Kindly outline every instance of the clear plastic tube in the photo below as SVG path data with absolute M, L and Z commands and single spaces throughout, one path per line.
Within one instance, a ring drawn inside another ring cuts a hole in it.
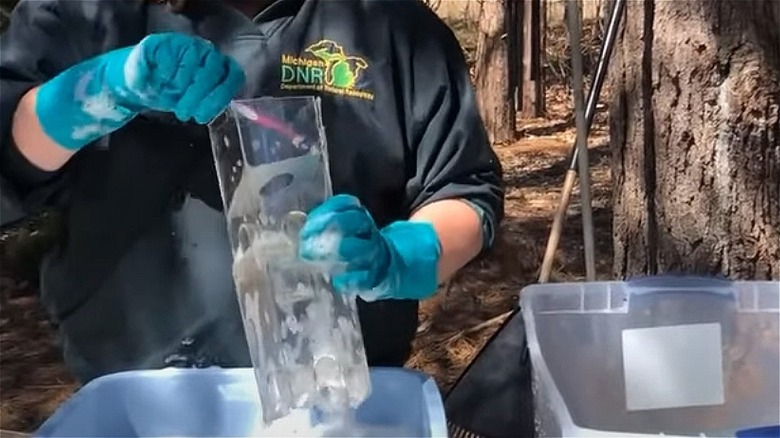
M 267 425 L 299 408 L 312 408 L 323 412 L 340 411 L 356 407 L 366 399 L 370 392 L 369 374 L 356 306 L 355 297 L 333 293 L 329 278 L 341 268 L 337 265 L 306 263 L 297 258 L 297 235 L 306 218 L 305 214 L 332 194 L 326 143 L 320 113 L 319 99 L 311 97 L 287 97 L 235 101 L 224 114 L 212 122 L 209 127 L 216 168 L 228 223 L 234 262 L 233 274 L 262 407 L 262 420 Z

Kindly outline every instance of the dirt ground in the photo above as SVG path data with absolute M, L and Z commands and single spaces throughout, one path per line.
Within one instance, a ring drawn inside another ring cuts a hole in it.
M 522 288 L 536 281 L 554 212 L 557 206 L 574 134 L 570 95 L 561 85 L 552 85 L 547 92 L 547 117 L 539 120 L 519 121 L 520 139 L 514 143 L 494 146 L 504 166 L 506 190 L 506 214 L 494 251 L 464 269 L 450 284 L 421 306 L 420 325 L 413 355 L 408 365 L 434 376 L 444 395 L 516 303 Z M 34 261 L 48 238 L 36 230 L 44 227 L 29 227 L 0 234 L 0 301 L 0 430 L 32 431 L 54 411 L 78 386 L 62 364 L 61 355 L 55 344 L 54 331 L 39 306 L 36 293 Z M 589 142 L 598 277 L 611 277 L 612 252 L 609 155 L 605 112 L 603 108 L 597 115 Z M 578 192 L 576 188 L 566 220 L 551 281 L 575 280 L 584 278 L 582 235 Z M 548 73 L 560 77 L 567 76 L 565 36 L 561 29 L 549 29 L 547 40 Z M 587 60 L 595 60 L 596 26 L 585 26 L 583 41 Z M 455 23 L 454 27 L 467 54 L 473 52 L 476 35 L 466 32 Z

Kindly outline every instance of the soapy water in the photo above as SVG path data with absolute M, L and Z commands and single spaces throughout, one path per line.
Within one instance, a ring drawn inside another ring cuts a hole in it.
M 328 419 L 311 420 L 311 413 L 303 410 L 295 410 L 285 417 L 266 427 L 262 425 L 252 431 L 252 436 L 287 437 L 331 437 L 335 438 L 358 437 L 364 438 L 371 437 L 412 437 L 424 435 L 421 431 L 413 430 L 409 427 L 361 423 L 356 419 L 354 411 L 346 412 L 341 416 Z
M 337 266 L 305 263 L 297 259 L 297 232 L 302 224 L 301 217 L 294 217 L 294 225 L 273 230 L 267 221 L 242 224 L 239 233 L 240 244 L 234 256 L 234 278 L 260 397 L 263 424 L 267 426 L 298 408 L 317 409 L 326 412 L 346 412 L 362 403 L 368 395 L 370 388 L 368 369 L 354 297 L 335 294 L 331 289 L 329 279 Z

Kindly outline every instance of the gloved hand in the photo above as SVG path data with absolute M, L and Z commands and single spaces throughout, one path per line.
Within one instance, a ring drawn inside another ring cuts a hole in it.
M 367 301 L 392 298 L 399 299 L 425 299 L 437 290 L 437 267 L 441 251 L 438 237 L 432 225 L 425 222 L 397 221 L 380 230 L 369 213 L 354 196 L 337 194 L 310 212 L 300 234 L 299 256 L 306 261 L 344 263 L 345 271 L 333 276 L 332 283 L 335 290 L 342 293 L 356 293 Z
M 65 148 L 76 150 L 93 141 L 122 127 L 140 112 L 146 110 L 172 112 L 183 122 L 192 119 L 201 124 L 207 123 L 220 113 L 243 85 L 245 77 L 241 67 L 232 59 L 223 55 L 207 40 L 175 33 L 150 34 L 136 45 L 111 51 L 73 66 L 39 87 L 37 96 L 36 113 L 45 133 Z

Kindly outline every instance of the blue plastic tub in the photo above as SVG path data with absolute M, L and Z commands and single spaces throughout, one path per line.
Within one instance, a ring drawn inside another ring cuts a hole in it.
M 312 430 L 307 428 L 309 414 L 305 412 L 297 413 L 274 424 L 271 429 L 262 429 L 259 419 L 259 401 L 251 368 L 232 369 L 213 368 L 203 369 L 168 369 L 160 370 L 131 371 L 101 377 L 87 384 L 62 405 L 40 428 L 34 435 L 41 437 L 64 437 L 118 436 L 127 437 L 178 436 L 240 437 L 257 436 L 313 436 Z M 372 394 L 355 412 L 361 429 L 353 433 L 364 436 L 447 437 L 445 414 L 439 389 L 431 378 L 417 371 L 392 368 L 372 368 L 371 373 Z M 345 431 L 328 431 L 325 436 L 345 436 Z

